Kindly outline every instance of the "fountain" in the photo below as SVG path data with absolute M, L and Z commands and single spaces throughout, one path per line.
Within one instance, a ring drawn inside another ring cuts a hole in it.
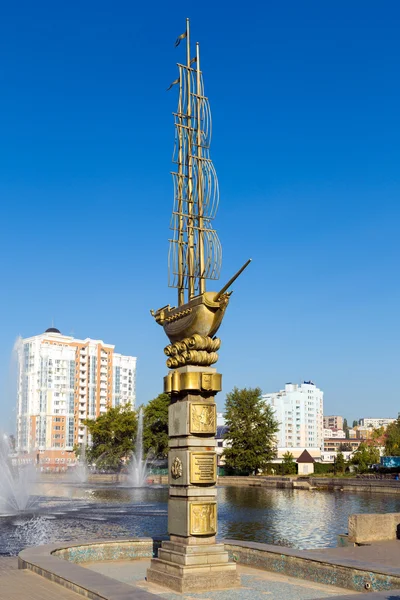
M 133 454 L 129 465 L 128 482 L 132 487 L 143 487 L 147 484 L 148 468 L 148 458 L 144 457 L 143 448 L 143 409 L 140 407 L 138 418 L 138 425 L 135 443 L 135 450 Z
M 36 472 L 33 465 L 29 465 L 16 467 L 13 466 L 9 457 L 10 447 L 7 435 L 0 438 L 0 515 L 31 511 L 37 503 L 37 498 L 31 495 L 35 481 Z
M 86 455 L 86 444 L 87 443 L 83 442 L 80 447 L 79 460 L 77 464 L 74 468 L 72 482 L 83 484 L 88 482 L 88 469 Z

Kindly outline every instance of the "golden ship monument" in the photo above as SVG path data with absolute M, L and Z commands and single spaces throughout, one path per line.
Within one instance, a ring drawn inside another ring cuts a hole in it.
M 206 291 L 206 280 L 219 280 L 222 258 L 221 245 L 213 225 L 219 201 L 219 190 L 216 172 L 210 156 L 212 122 L 209 102 L 204 91 L 203 75 L 200 66 L 200 47 L 196 42 L 195 55 L 191 54 L 189 18 L 184 32 L 177 38 L 176 47 L 185 40 L 186 48 L 186 62 L 178 64 L 178 77 L 169 88 L 178 89 L 178 107 L 174 114 L 175 128 L 175 141 L 173 155 L 174 202 L 170 228 L 172 233 L 169 245 L 169 286 L 178 290 L 177 307 L 167 305 L 151 313 L 158 324 L 162 326 L 169 340 L 164 350 L 169 371 L 164 380 L 164 391 L 172 396 L 169 411 L 169 480 L 168 525 L 169 541 L 164 541 L 147 572 L 148 581 L 163 585 L 182 593 L 190 591 L 237 587 L 241 583 L 234 563 L 230 562 L 223 544 L 216 542 L 217 526 L 217 462 L 215 434 L 217 425 L 215 396 L 222 388 L 222 377 L 213 366 L 217 361 L 221 342 L 216 334 L 222 322 L 230 297 L 232 284 L 248 265 L 250 260 L 218 291 Z

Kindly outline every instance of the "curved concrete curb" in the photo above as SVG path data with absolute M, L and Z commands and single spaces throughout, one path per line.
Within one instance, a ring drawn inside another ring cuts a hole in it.
M 154 541 L 150 538 L 126 538 L 120 539 L 87 541 L 70 544 L 64 543 L 52 544 L 23 550 L 18 556 L 18 568 L 28 569 L 85 597 L 94 600 L 160 600 L 160 596 L 80 566 L 79 562 L 149 558 L 153 553 Z M 230 540 L 223 540 L 231 558 L 239 563 L 269 571 L 319 583 L 341 587 L 360 592 L 366 592 L 366 584 L 370 591 L 358 595 L 359 599 L 400 600 L 400 568 L 390 567 L 346 557 L 329 557 L 323 550 L 317 551 L 297 550 L 265 544 Z M 347 596 L 344 592 L 344 596 L 336 596 L 335 600 L 354 600 L 354 596 Z
M 230 558 L 240 563 L 267 571 L 274 572 L 327 585 L 331 585 L 359 592 L 364 592 L 369 589 L 367 595 L 371 598 L 371 592 L 381 592 L 388 593 L 391 599 L 400 597 L 400 568 L 384 566 L 343 556 L 332 558 L 324 553 L 325 549 L 317 550 L 299 550 L 271 545 L 252 542 L 244 542 L 236 540 L 224 540 L 225 546 L 228 551 Z M 393 595 L 392 591 L 397 591 L 398 595 Z
M 146 543 L 152 548 L 154 541 L 150 538 L 133 538 L 120 540 L 102 540 L 69 544 L 64 543 L 52 544 L 31 548 L 24 549 L 18 556 L 18 569 L 28 569 L 81 595 L 92 600 L 160 600 L 158 596 L 140 589 L 87 569 L 60 557 L 60 552 L 112 544 L 141 544 Z M 144 556 L 136 556 L 141 559 Z

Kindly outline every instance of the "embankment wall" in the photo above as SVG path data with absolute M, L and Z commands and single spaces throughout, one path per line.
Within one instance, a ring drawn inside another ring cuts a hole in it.
M 306 489 L 318 489 L 332 491 L 336 490 L 354 492 L 366 492 L 392 494 L 400 494 L 400 482 L 393 479 L 363 479 L 355 477 L 303 477 L 289 476 L 285 477 L 269 476 L 252 476 L 246 477 L 224 476 L 218 478 L 218 485 L 227 486 L 268 487 L 282 489 L 292 489 L 303 487 Z

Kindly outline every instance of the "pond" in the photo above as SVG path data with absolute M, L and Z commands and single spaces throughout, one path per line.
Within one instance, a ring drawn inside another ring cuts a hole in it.
M 60 541 L 131 536 L 163 537 L 167 535 L 167 511 L 168 489 L 164 487 L 131 488 L 88 484 L 67 484 L 62 482 L 55 484 L 40 483 L 36 486 L 34 507 L 27 512 L 0 516 L 0 555 L 16 555 L 23 547 Z M 400 494 L 388 496 L 381 494 L 337 492 L 238 487 L 220 487 L 218 491 L 219 509 L 219 537 L 285 545 L 302 549 L 335 546 L 337 534 L 346 532 L 348 515 L 354 513 L 378 512 L 400 512 Z

